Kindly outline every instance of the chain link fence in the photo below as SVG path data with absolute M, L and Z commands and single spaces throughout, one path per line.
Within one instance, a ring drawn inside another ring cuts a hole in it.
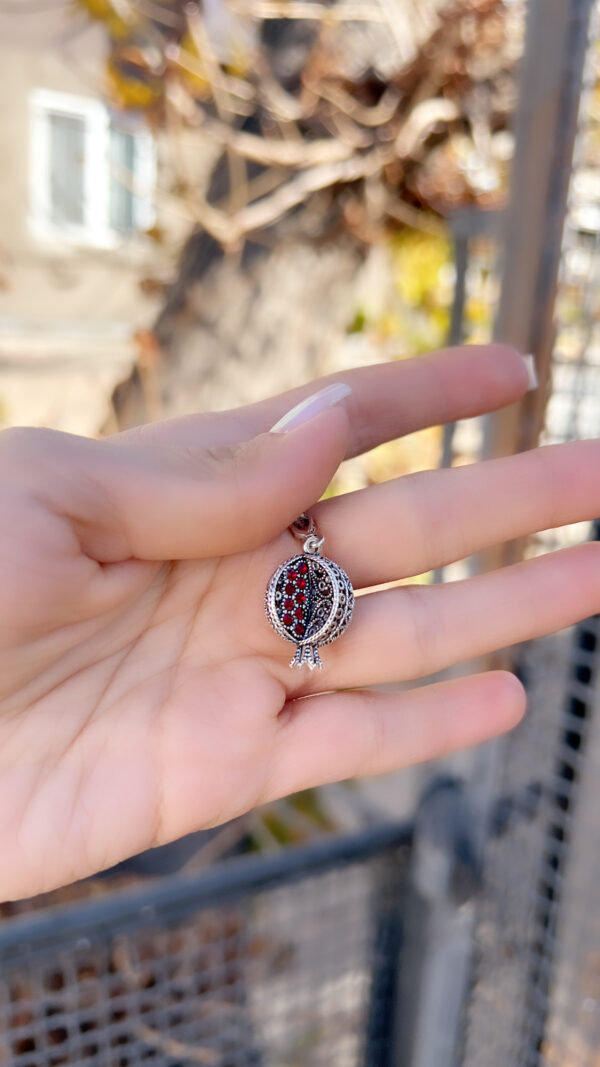
M 21 1067 L 56 1067 L 60 1065 L 133 1067 L 146 1062 L 167 1067 L 201 1063 L 218 1067 L 265 1067 L 272 1064 L 348 1067 L 384 1062 L 401 934 L 401 901 L 406 886 L 411 837 L 407 828 L 386 826 L 349 839 L 337 838 L 271 857 L 247 857 L 230 861 L 199 877 L 173 876 L 154 885 L 17 917 L 0 929 L 0 1062 Z
M 511 1064 L 527 1067 L 595 1067 L 600 1064 L 600 808 L 599 621 L 594 617 L 569 631 L 530 644 L 521 654 L 520 670 L 528 692 L 528 716 L 503 744 L 497 796 L 522 799 L 507 805 L 486 848 L 484 882 L 479 899 L 475 941 L 474 983 L 467 1013 L 464 1067 Z M 600 304 L 598 283 L 600 264 L 600 7 L 593 6 L 561 259 L 552 362 L 552 387 L 542 438 L 546 444 L 600 436 Z M 529 549 L 532 554 L 600 536 L 600 524 L 581 524 L 534 538 Z

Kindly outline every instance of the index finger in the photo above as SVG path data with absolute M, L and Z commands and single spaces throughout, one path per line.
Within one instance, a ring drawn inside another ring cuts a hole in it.
M 520 399 L 528 389 L 528 372 L 522 356 L 512 347 L 501 344 L 449 347 L 422 356 L 343 371 L 306 383 L 294 389 L 247 406 L 222 412 L 185 416 L 159 422 L 119 434 L 122 441 L 138 445 L 186 448 L 233 446 L 269 430 L 284 413 L 310 394 L 336 381 L 348 384 L 353 391 L 344 401 L 352 428 L 346 459 L 362 453 L 380 444 L 427 427 L 455 421 L 495 410 Z

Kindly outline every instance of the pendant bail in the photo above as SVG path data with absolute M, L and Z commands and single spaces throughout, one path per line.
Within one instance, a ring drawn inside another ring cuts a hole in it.
M 310 555 L 321 555 L 322 548 L 325 539 L 323 535 L 319 535 L 317 525 L 313 517 L 304 513 L 290 525 L 289 529 L 296 537 L 304 542 L 303 548 L 304 552 Z
M 315 533 L 311 533 L 305 540 L 303 550 L 307 554 L 320 556 L 322 552 L 322 547 L 325 540 L 323 536 L 320 536 Z

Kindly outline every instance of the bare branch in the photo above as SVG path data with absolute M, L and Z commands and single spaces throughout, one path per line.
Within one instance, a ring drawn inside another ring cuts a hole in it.
M 288 168 L 304 168 L 309 166 L 340 161 L 349 158 L 352 154 L 352 147 L 332 138 L 325 138 L 312 141 L 280 141 L 263 138 L 257 135 L 235 130 L 223 123 L 206 116 L 202 123 L 202 128 L 212 139 L 225 146 L 231 148 L 241 156 L 258 163 Z
M 352 158 L 309 168 L 278 187 L 273 193 L 249 204 L 233 215 L 229 215 L 220 207 L 215 207 L 197 193 L 189 198 L 188 206 L 198 224 L 225 248 L 232 250 L 250 233 L 272 225 L 315 193 L 339 183 L 350 183 L 378 173 L 395 158 L 393 149 L 387 146 Z
M 416 147 L 423 142 L 439 122 L 448 123 L 458 118 L 460 114 L 457 104 L 453 100 L 438 98 L 423 101 L 412 110 L 408 118 L 397 135 L 395 143 L 397 158 L 406 159 L 412 155 Z
M 394 150 L 387 147 L 376 149 L 367 154 L 334 163 L 316 166 L 300 173 L 269 196 L 256 203 L 251 204 L 240 212 L 231 221 L 241 235 L 272 224 L 295 207 L 305 201 L 314 193 L 339 183 L 350 183 L 381 171 L 383 167 L 394 159 Z
M 240 79 L 235 79 L 223 74 L 223 80 L 228 90 L 230 107 L 237 116 L 248 117 L 255 113 L 255 103 L 253 89 L 248 84 Z M 182 70 L 188 72 L 198 78 L 207 80 L 205 67 L 198 58 L 175 43 L 169 43 L 165 51 L 168 59 Z M 189 107 L 187 117 L 193 126 L 197 123 Z M 168 94 L 173 92 L 173 86 L 171 83 L 167 89 Z M 195 106 L 196 100 L 189 95 Z
M 286 91 L 273 76 L 263 61 L 263 57 L 258 54 L 255 60 L 255 65 L 258 69 L 259 79 L 259 91 L 261 99 L 275 118 L 288 124 L 295 123 L 306 117 L 306 106 L 294 96 Z
M 162 5 L 156 3 L 151 0 L 130 0 L 132 7 L 141 14 L 163 25 L 176 29 L 180 28 L 181 22 L 181 16 L 178 12 L 170 11 Z
M 395 88 L 390 88 L 385 91 L 377 104 L 370 107 L 359 104 L 350 94 L 337 85 L 325 83 L 311 83 L 306 86 L 311 92 L 332 104 L 340 111 L 362 126 L 373 128 L 384 125 L 393 118 L 397 110 L 401 97 Z
M 219 61 L 213 50 L 212 43 L 204 25 L 199 9 L 193 9 L 189 4 L 186 10 L 188 28 L 196 45 L 197 52 L 203 59 L 217 113 L 222 122 L 230 122 L 236 113 L 232 105 Z M 229 174 L 229 209 L 234 212 L 247 202 L 247 171 L 244 159 L 229 146 L 226 146 L 226 150 Z
M 340 2 L 332 7 L 321 3 L 302 0 L 229 0 L 229 7 L 237 14 L 263 19 L 301 19 L 331 22 L 362 21 L 373 22 L 381 22 L 386 20 L 376 5 L 345 2 Z
M 322 116 L 323 125 L 332 133 L 332 143 L 341 143 L 353 150 L 367 149 L 373 145 L 373 135 L 355 122 L 344 113 L 335 108 L 324 109 Z
M 404 60 L 409 59 L 412 52 L 411 43 L 422 34 L 427 37 L 437 23 L 438 16 L 435 3 L 430 0 L 421 0 L 417 3 L 408 4 L 400 0 L 378 0 L 380 15 L 380 20 L 386 23 L 397 48 L 399 57 Z M 417 26 L 421 26 L 421 34 L 417 30 Z
M 387 215 L 400 223 L 413 229 L 439 237 L 447 235 L 447 227 L 443 221 L 431 213 L 426 212 L 405 202 L 398 197 L 394 199 L 390 197 L 386 200 L 384 210 Z
M 219 61 L 214 52 L 210 38 L 206 30 L 199 10 L 189 4 L 186 8 L 186 17 L 189 32 L 195 44 L 198 55 L 202 58 L 202 71 L 211 91 L 217 112 L 221 118 L 231 117 L 234 113 L 234 109 L 230 100 L 228 90 Z

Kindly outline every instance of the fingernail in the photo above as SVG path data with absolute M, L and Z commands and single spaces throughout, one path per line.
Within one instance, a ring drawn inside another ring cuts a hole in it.
M 296 405 L 280 418 L 271 429 L 271 433 L 285 433 L 296 428 L 311 419 L 324 410 L 334 405 L 349 395 L 352 390 L 346 383 L 337 382 L 327 386 L 306 398 Z
M 526 367 L 528 379 L 528 391 L 535 390 L 539 384 L 535 363 L 535 357 L 531 354 L 527 354 L 522 356 L 524 362 Z

